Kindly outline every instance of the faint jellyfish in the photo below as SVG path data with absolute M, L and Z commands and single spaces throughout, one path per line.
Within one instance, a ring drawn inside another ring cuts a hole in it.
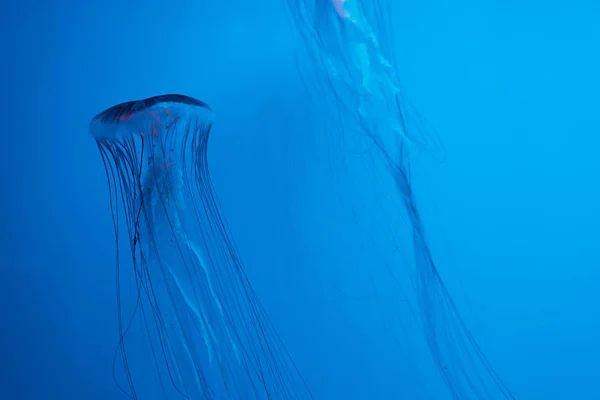
M 410 248 L 412 269 L 407 269 L 406 280 L 415 281 L 416 293 L 407 296 L 419 309 L 425 340 L 437 370 L 452 397 L 458 399 L 515 398 L 492 367 L 468 329 L 438 272 L 425 236 L 425 230 L 416 203 L 410 174 L 413 154 L 419 149 L 434 150 L 439 147 L 433 131 L 422 126 L 423 119 L 403 94 L 397 71 L 395 47 L 391 38 L 390 3 L 384 0 L 367 1 L 351 0 L 319 0 L 312 2 L 288 0 L 290 11 L 306 50 L 299 59 L 304 75 L 313 74 L 307 89 L 319 103 L 319 112 L 328 112 L 337 123 L 336 129 L 368 138 L 372 153 L 389 174 L 384 179 L 394 181 L 395 201 L 409 220 L 410 243 L 405 243 L 406 248 Z
M 171 94 L 123 103 L 105 110 L 91 120 L 90 131 L 98 145 L 108 179 L 111 209 L 117 241 L 117 289 L 119 340 L 118 352 L 122 358 L 129 389 L 120 388 L 133 399 L 138 398 L 141 391 L 137 375 L 149 376 L 148 370 L 132 374 L 134 362 L 126 349 L 136 347 L 139 340 L 128 333 L 134 319 L 140 319 L 149 346 L 154 372 L 158 379 L 145 379 L 145 386 L 155 383 L 163 398 L 208 399 L 301 399 L 312 397 L 254 292 L 237 255 L 215 196 L 208 167 L 207 150 L 214 114 L 204 102 L 183 95 Z M 136 291 L 135 309 L 130 319 L 124 318 L 122 306 L 121 268 L 118 255 L 123 220 L 126 227 L 126 236 L 123 240 L 129 246 Z

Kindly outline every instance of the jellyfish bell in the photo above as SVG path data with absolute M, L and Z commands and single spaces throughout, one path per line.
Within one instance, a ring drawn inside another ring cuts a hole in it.
M 90 124 L 90 132 L 99 144 L 109 148 L 117 142 L 123 143 L 127 141 L 129 146 L 142 146 L 144 153 L 141 158 L 154 173 L 176 166 L 176 161 L 173 156 L 175 151 L 190 151 L 191 147 L 183 145 L 182 141 L 190 139 L 190 132 L 198 134 L 206 140 L 212 126 L 213 114 L 209 106 L 203 102 L 183 95 L 162 95 L 138 101 L 123 103 L 110 108 L 94 117 Z
M 207 159 L 208 141 L 213 122 L 213 113 L 207 103 L 182 95 L 164 95 L 120 104 L 95 115 L 90 124 L 90 133 L 96 140 L 108 178 L 111 209 L 116 234 L 119 238 L 120 215 L 124 216 L 137 294 L 135 310 L 129 318 L 124 317 L 121 304 L 120 265 L 117 260 L 117 286 L 119 349 L 129 387 L 122 390 L 133 398 L 138 397 L 127 349 L 134 341 L 126 336 L 134 318 L 138 318 L 144 325 L 158 383 L 156 389 L 162 391 L 164 398 L 215 399 L 255 398 L 302 399 L 311 395 L 250 285 L 228 232 L 213 190 Z
M 347 3 L 347 0 L 331 0 L 334 6 L 339 17 L 344 19 L 348 19 L 350 18 L 350 14 L 346 8 L 344 3 Z

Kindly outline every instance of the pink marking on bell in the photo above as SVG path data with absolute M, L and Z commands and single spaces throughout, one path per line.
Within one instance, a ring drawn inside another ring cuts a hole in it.
M 347 0 L 331 0 L 336 10 L 336 11 L 340 18 L 349 19 L 350 15 L 348 11 L 345 9 L 344 4 Z
M 119 119 L 121 121 L 126 121 L 130 119 L 134 114 L 135 113 L 130 113 L 122 115 Z

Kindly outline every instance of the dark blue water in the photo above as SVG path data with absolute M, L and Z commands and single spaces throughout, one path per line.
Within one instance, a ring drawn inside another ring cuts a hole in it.
M 210 103 L 216 114 L 210 162 L 215 188 L 253 285 L 317 399 L 449 398 L 438 376 L 430 371 L 428 352 L 401 339 L 420 337 L 418 325 L 406 322 L 402 299 L 381 267 L 391 255 L 389 210 L 377 200 L 384 186 L 370 186 L 373 177 L 360 168 L 363 146 L 347 142 L 350 156 L 343 158 L 322 128 L 332 122 L 314 110 L 297 70 L 297 36 L 283 1 L 243 2 L 76 2 L 63 0 L 51 3 L 29 1 L 1 5 L 3 143 L 0 158 L 2 168 L 0 294 L 3 318 L 0 327 L 0 399 L 126 399 L 112 380 L 112 358 L 117 342 L 113 232 L 104 169 L 87 125 L 92 116 L 115 103 L 165 93 L 184 93 Z M 598 148 L 598 46 L 600 9 L 590 1 L 554 2 L 432 2 L 399 2 L 393 16 L 400 75 L 407 94 L 436 129 L 445 149 L 445 159 L 421 157 L 415 161 L 413 180 L 428 239 L 441 274 L 469 328 L 516 399 L 600 399 L 598 352 L 600 293 Z M 350 160 L 350 169 L 341 169 L 341 160 Z

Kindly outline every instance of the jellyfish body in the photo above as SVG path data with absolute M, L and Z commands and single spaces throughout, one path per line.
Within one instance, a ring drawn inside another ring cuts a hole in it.
M 119 352 L 123 361 L 129 386 L 128 390 L 122 389 L 132 398 L 138 398 L 127 349 L 133 341 L 127 335 L 132 320 L 137 317 L 142 321 L 155 366 L 162 398 L 207 399 L 295 399 L 312 398 L 310 393 L 259 302 L 243 270 L 214 194 L 207 162 L 207 149 L 213 114 L 209 106 L 201 101 L 182 95 L 165 95 L 116 105 L 97 115 L 90 124 L 90 131 L 97 143 L 105 167 L 109 185 L 112 212 L 117 240 L 124 219 L 137 291 L 137 298 L 134 315 L 127 320 L 121 310 L 121 287 L 117 287 L 119 310 Z
M 405 279 L 415 283 L 414 294 L 402 294 L 419 308 L 419 316 L 415 322 L 421 324 L 425 341 L 433 362 L 451 397 L 455 399 L 514 399 L 512 394 L 489 363 L 464 322 L 438 272 L 425 237 L 425 229 L 418 211 L 410 175 L 412 154 L 421 149 L 432 150 L 436 143 L 423 126 L 421 117 L 404 97 L 395 65 L 394 46 L 390 37 L 389 7 L 384 0 L 358 2 L 358 0 L 320 0 L 310 3 L 299 0 L 289 0 L 291 14 L 302 38 L 307 56 L 302 59 L 302 71 L 312 71 L 314 82 L 323 81 L 325 85 L 310 85 L 309 91 L 320 91 L 320 95 L 313 97 L 322 102 L 317 109 L 341 115 L 337 129 L 346 132 L 357 131 L 371 143 L 370 150 L 387 172 L 387 178 L 393 182 L 395 203 L 402 208 L 401 213 L 408 217 L 410 235 L 410 267 Z M 328 95 L 334 99 L 334 107 L 328 106 L 324 100 Z

